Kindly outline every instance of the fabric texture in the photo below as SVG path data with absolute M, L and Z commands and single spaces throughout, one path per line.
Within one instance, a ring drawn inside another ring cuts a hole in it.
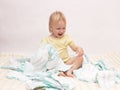
M 69 82 L 65 83 L 61 82 L 57 80 L 59 76 L 58 75 L 59 71 L 65 71 L 69 69 L 70 67 L 71 69 L 71 65 L 68 65 L 64 64 L 64 63 L 58 55 L 57 52 L 51 45 L 43 43 L 42 45 L 36 53 L 32 56 L 28 58 L 27 57 L 25 58 L 21 58 L 11 59 L 10 62 L 11 64 L 8 66 L 3 66 L 0 68 L 8 69 L 12 70 L 8 73 L 7 77 L 11 79 L 16 79 L 24 82 L 31 88 L 29 89 L 33 89 L 37 87 L 44 87 L 45 89 L 45 90 L 49 89 L 48 90 L 52 89 L 53 90 L 71 90 L 73 87 L 72 88 L 68 86 L 73 86 L 72 84 L 70 85 Z M 55 76 L 56 74 L 56 78 Z
M 97 84 L 101 85 L 99 86 L 105 88 L 109 88 L 113 86 L 115 84 L 120 84 L 120 71 L 113 69 L 112 69 L 109 67 L 108 66 L 106 62 L 103 62 L 106 60 L 99 60 L 95 63 L 94 64 L 91 62 L 90 61 L 87 57 L 87 55 L 84 55 L 84 61 L 81 68 L 78 69 L 73 71 L 73 72 L 77 79 L 78 78 L 80 80 L 87 82 L 99 83 Z

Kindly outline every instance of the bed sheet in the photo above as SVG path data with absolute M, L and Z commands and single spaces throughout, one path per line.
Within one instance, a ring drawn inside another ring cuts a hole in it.
M 0 90 L 29 90 L 29 88 L 26 84 L 22 82 L 17 80 L 11 79 L 6 78 L 6 76 L 8 72 L 8 70 L 4 69 L 0 69 Z M 94 63 L 98 60 L 106 60 L 106 61 L 110 67 L 111 66 L 113 68 L 114 68 L 118 70 L 120 70 L 120 52 L 114 52 L 110 53 L 107 53 L 103 55 L 88 55 L 89 60 Z M 116 84 L 108 89 L 104 88 L 101 88 L 98 84 L 94 83 L 90 83 L 78 80 L 79 79 L 67 78 L 61 77 L 71 82 L 75 85 L 75 89 L 73 90 L 119 90 L 120 86 L 120 84 Z M 24 57 L 26 56 L 21 54 L 17 54 L 9 53 L 11 54 L 5 53 L 0 53 L 0 64 L 1 66 L 6 65 L 10 64 L 9 63 L 9 60 L 13 58 L 17 58 Z

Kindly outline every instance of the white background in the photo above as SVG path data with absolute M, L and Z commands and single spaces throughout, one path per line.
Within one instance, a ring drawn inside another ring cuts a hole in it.
M 67 21 L 67 32 L 74 40 L 77 44 L 83 48 L 86 53 L 95 54 L 102 54 L 108 52 L 113 52 L 120 51 L 120 0 L 0 0 L 0 53 L 2 52 L 23 53 L 34 53 L 39 47 L 39 43 L 42 38 L 49 35 L 48 25 L 49 15 L 54 11 L 59 10 L 57 11 L 61 11 L 65 14 Z

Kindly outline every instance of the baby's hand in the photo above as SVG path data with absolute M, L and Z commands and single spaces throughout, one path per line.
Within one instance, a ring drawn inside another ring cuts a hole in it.
M 76 52 L 76 54 L 82 56 L 84 53 L 83 49 L 79 47 L 78 48 Z

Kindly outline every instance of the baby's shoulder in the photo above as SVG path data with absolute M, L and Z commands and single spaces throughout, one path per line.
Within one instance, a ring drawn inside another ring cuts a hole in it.
M 71 36 L 67 35 L 69 34 L 65 34 L 64 37 L 66 37 L 66 38 Z
M 66 33 L 64 37 L 68 39 L 71 39 L 71 36 L 67 34 Z

